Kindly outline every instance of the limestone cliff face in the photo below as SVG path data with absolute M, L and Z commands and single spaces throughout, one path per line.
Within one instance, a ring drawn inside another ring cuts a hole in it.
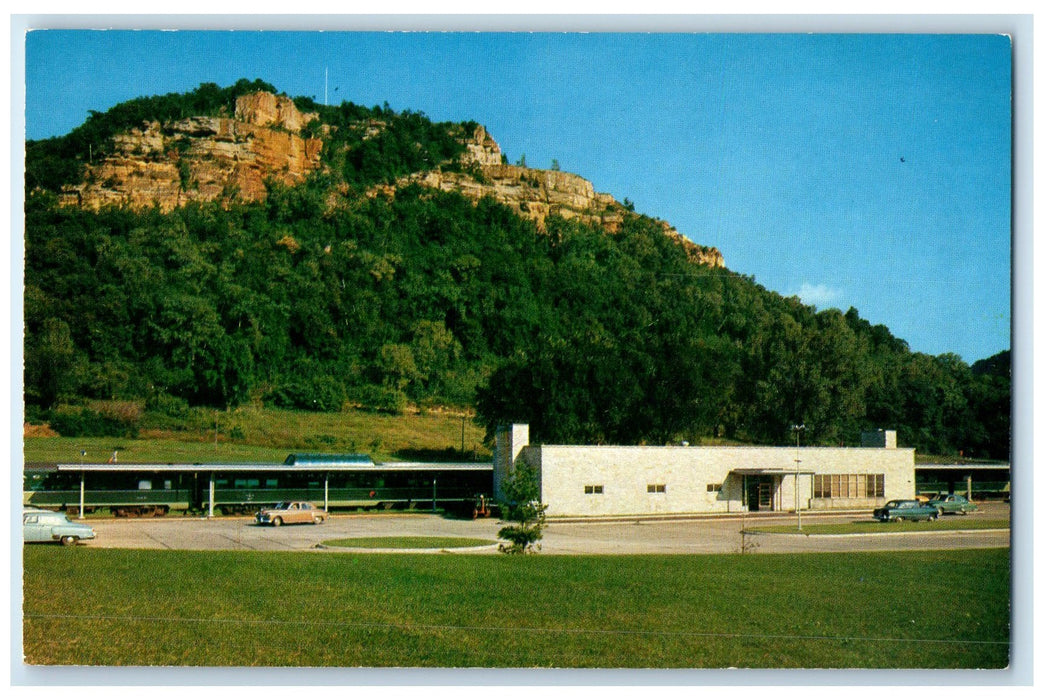
M 61 203 L 95 209 L 110 205 L 122 205 L 137 209 L 156 205 L 167 211 L 194 201 L 228 201 L 236 197 L 249 201 L 263 200 L 267 192 L 264 182 L 268 177 L 288 185 L 297 182 L 321 164 L 322 140 L 300 136 L 299 130 L 318 115 L 301 113 L 290 99 L 265 93 L 256 93 L 238 98 L 234 117 L 195 117 L 168 124 L 153 122 L 114 138 L 114 153 L 89 165 L 85 182 L 60 192 Z
M 543 229 L 547 216 L 554 215 L 598 225 L 613 234 L 618 231 L 627 210 L 609 194 L 596 192 L 591 182 L 577 175 L 555 170 L 543 170 L 505 164 L 501 149 L 480 125 L 465 143 L 466 151 L 462 159 L 463 172 L 430 171 L 414 174 L 401 180 L 400 185 L 411 183 L 446 191 L 456 191 L 476 201 L 488 196 L 512 208 L 522 216 L 534 221 Z M 723 259 L 718 249 L 696 245 L 665 222 L 660 222 L 665 234 L 674 238 L 694 262 L 715 267 L 724 267 Z
M 267 195 L 266 180 L 271 179 L 291 186 L 322 166 L 322 139 L 303 136 L 300 131 L 318 115 L 300 112 L 291 99 L 261 92 L 239 97 L 233 117 L 194 117 L 171 123 L 152 122 L 114 138 L 114 152 L 88 165 L 85 183 L 64 188 L 59 196 L 61 204 L 96 209 L 113 204 L 137 209 L 154 206 L 166 211 L 194 202 L 260 201 Z M 397 188 L 411 183 L 446 191 L 456 191 L 475 201 L 490 196 L 543 227 L 548 216 L 554 215 L 600 226 L 610 233 L 617 233 L 628 211 L 610 195 L 596 192 L 591 182 L 579 176 L 556 170 L 542 170 L 507 164 L 499 146 L 480 125 L 470 134 L 463 135 L 464 152 L 460 158 L 459 168 L 415 173 L 399 180 L 395 186 L 374 187 L 370 194 L 392 196 Z M 665 222 L 660 222 L 665 234 L 675 238 L 694 262 L 719 267 L 725 266 L 718 250 L 694 244 Z M 372 119 L 357 126 L 368 139 L 387 125 Z

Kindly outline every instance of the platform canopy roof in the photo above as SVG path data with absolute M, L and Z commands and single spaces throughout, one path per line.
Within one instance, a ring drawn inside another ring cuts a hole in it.
M 492 463 L 447 463 L 395 462 L 375 464 L 371 461 L 355 463 L 307 463 L 303 464 L 261 463 L 168 464 L 154 463 L 104 463 L 90 464 L 66 463 L 26 466 L 26 472 L 54 471 L 65 472 L 110 473 L 117 472 L 150 472 L 154 473 L 175 472 L 216 472 L 221 473 L 240 472 L 269 473 L 366 472 L 387 472 L 482 471 L 492 471 Z

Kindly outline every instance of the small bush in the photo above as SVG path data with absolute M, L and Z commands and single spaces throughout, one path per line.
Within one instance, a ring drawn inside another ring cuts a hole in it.
M 327 375 L 319 375 L 281 384 L 274 389 L 266 396 L 266 400 L 271 401 L 274 405 L 285 408 L 293 408 L 311 411 L 330 412 L 340 411 L 346 399 L 345 388 L 339 380 Z
M 145 404 L 146 410 L 173 418 L 184 419 L 188 417 L 190 408 L 187 400 L 164 393 L 158 393 L 148 398 Z
M 63 437 L 136 437 L 139 429 L 138 419 L 140 415 L 133 417 L 116 413 L 104 413 L 88 408 L 82 408 L 78 411 L 54 411 L 49 418 L 49 422 L 52 428 Z
M 356 400 L 360 403 L 365 410 L 390 413 L 396 415 L 400 415 L 404 413 L 408 405 L 408 400 L 404 392 L 390 387 L 384 386 L 369 385 L 358 389 L 354 392 Z

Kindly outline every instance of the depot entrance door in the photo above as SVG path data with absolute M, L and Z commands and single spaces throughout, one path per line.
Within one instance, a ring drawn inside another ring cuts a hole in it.
M 747 475 L 745 479 L 745 499 L 748 511 L 752 512 L 765 510 L 771 512 L 774 508 L 774 498 L 777 487 L 776 477 L 763 475 Z

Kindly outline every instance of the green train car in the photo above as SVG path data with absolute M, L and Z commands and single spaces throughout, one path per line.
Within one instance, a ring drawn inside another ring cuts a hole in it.
M 24 471 L 23 505 L 61 510 L 74 514 L 104 511 L 116 516 L 161 516 L 172 512 L 214 514 L 250 513 L 279 501 L 302 500 L 316 503 L 326 510 L 420 508 L 469 511 L 476 501 L 492 493 L 492 465 L 488 463 L 396 463 L 374 464 L 367 455 L 291 455 L 281 464 L 195 464 L 191 465 L 121 464 L 65 464 L 28 466 Z

